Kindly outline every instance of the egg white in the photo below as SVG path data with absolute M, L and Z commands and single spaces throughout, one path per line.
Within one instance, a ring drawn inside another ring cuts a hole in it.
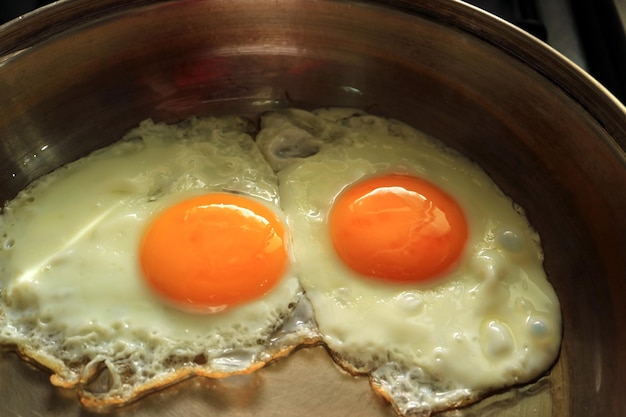
M 123 403 L 149 389 L 163 385 L 191 373 L 212 376 L 224 376 L 256 369 L 276 355 L 301 343 L 306 337 L 301 328 L 293 330 L 287 343 L 277 342 L 272 338 L 290 316 L 302 296 L 302 290 L 291 267 L 279 284 L 262 298 L 217 314 L 190 314 L 167 306 L 152 293 L 142 279 L 137 255 L 140 240 L 149 220 L 158 212 L 183 199 L 209 192 L 231 192 L 245 195 L 264 203 L 280 216 L 276 178 L 246 130 L 247 121 L 234 117 L 192 119 L 177 125 L 164 125 L 146 121 L 119 142 L 68 165 L 43 178 L 23 192 L 6 207 L 0 221 L 2 244 L 0 251 L 0 343 L 16 345 L 21 352 L 50 368 L 54 372 L 53 383 L 64 386 L 80 385 L 83 402 L 88 405 Z M 109 373 L 107 386 L 93 389 L 86 383 L 104 367 Z
M 22 353 L 51 369 L 55 385 L 79 386 L 84 405 L 124 403 L 144 392 L 190 374 L 221 376 L 250 371 L 302 343 L 314 343 L 320 336 L 339 363 L 351 372 L 369 374 L 373 385 L 403 414 L 432 412 L 473 401 L 490 391 L 530 380 L 545 372 L 558 354 L 561 332 L 559 302 L 543 271 L 540 241 L 519 207 L 506 197 L 480 168 L 448 148 L 401 123 L 371 116 L 354 109 L 322 109 L 312 113 L 293 109 L 265 115 L 256 145 L 247 132 L 247 121 L 234 117 L 189 120 L 173 127 L 146 121 L 120 142 L 43 177 L 7 205 L 0 220 L 0 344 L 15 344 Z M 293 267 L 276 288 L 259 300 L 216 315 L 189 314 L 164 305 L 141 281 L 136 251 L 147 222 L 159 211 L 185 198 L 212 191 L 239 193 L 258 199 L 281 215 L 277 205 L 282 204 L 293 241 Z M 436 184 L 455 198 L 465 210 L 469 225 L 468 245 L 457 265 L 432 286 L 391 285 L 356 275 L 337 258 L 330 240 L 327 221 L 334 200 L 341 191 L 363 178 L 388 173 L 415 175 Z M 305 305 L 302 286 L 313 306 L 319 332 L 305 318 L 289 321 L 296 307 Z M 89 381 L 104 368 L 104 385 Z
M 542 267 L 543 257 L 537 233 L 531 228 L 521 209 L 505 196 L 482 170 L 466 158 L 406 125 L 348 109 L 324 109 L 311 113 L 295 109 L 266 115 L 257 140 L 274 169 L 278 170 L 281 200 L 292 235 L 299 279 L 312 305 L 320 333 L 338 362 L 352 372 L 371 374 L 372 384 L 403 414 L 434 412 L 476 400 L 489 391 L 528 381 L 544 373 L 558 356 L 561 336 L 561 320 L 559 303 Z M 465 249 L 457 265 L 434 283 L 427 285 L 395 285 L 360 276 L 344 265 L 334 251 L 328 227 L 329 213 L 337 196 L 347 187 L 365 178 L 390 173 L 413 175 L 434 183 L 453 197 L 465 210 L 470 234 Z

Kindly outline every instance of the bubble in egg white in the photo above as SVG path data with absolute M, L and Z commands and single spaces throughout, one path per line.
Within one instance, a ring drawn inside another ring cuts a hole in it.
M 482 324 L 480 332 L 480 341 L 483 352 L 487 357 L 495 359 L 509 354 L 515 349 L 515 343 L 511 331 L 505 323 L 493 319 L 491 320 L 487 320 Z

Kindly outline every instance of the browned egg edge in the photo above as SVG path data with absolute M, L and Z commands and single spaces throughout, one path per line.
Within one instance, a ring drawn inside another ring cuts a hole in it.
M 353 377 L 368 377 L 370 386 L 374 394 L 378 396 L 392 407 L 396 414 L 403 416 L 402 412 L 396 405 L 389 393 L 380 387 L 368 372 L 356 369 L 350 362 L 331 350 L 319 337 L 310 337 L 298 344 L 291 345 L 278 350 L 266 361 L 257 361 L 245 370 L 230 372 L 204 371 L 195 367 L 183 367 L 163 377 L 148 383 L 137 386 L 128 397 L 100 397 L 91 393 L 84 388 L 100 372 L 97 368 L 87 377 L 71 382 L 60 377 L 61 367 L 56 365 L 46 356 L 22 346 L 17 346 L 13 349 L 23 361 L 34 365 L 46 371 L 51 372 L 50 381 L 53 386 L 66 389 L 76 389 L 76 394 L 81 406 L 90 411 L 104 412 L 128 406 L 151 394 L 155 393 L 194 377 L 200 377 L 212 379 L 220 379 L 240 375 L 247 375 L 287 357 L 301 349 L 321 346 L 341 371 Z M 444 406 L 431 408 L 430 412 L 434 414 L 445 411 L 469 406 L 491 396 L 513 389 L 535 383 L 549 376 L 561 356 L 560 351 L 553 363 L 547 368 L 545 372 L 533 378 L 508 386 L 497 389 L 488 389 L 477 392 L 461 401 Z
M 59 375 L 66 369 L 47 356 L 40 354 L 35 350 L 22 345 L 12 346 L 4 346 L 16 353 L 21 360 L 35 366 L 43 371 L 51 373 L 50 378 L 51 385 L 65 389 L 75 389 L 78 400 L 83 407 L 90 411 L 104 412 L 130 405 L 149 395 L 162 390 L 193 377 L 201 377 L 213 379 L 221 379 L 238 375 L 247 375 L 289 356 L 300 349 L 322 345 L 328 350 L 318 337 L 308 337 L 299 343 L 284 347 L 272 352 L 272 356 L 265 360 L 256 361 L 247 369 L 231 372 L 224 372 L 204 370 L 197 367 L 182 367 L 162 377 L 147 383 L 139 385 L 133 389 L 129 396 L 125 397 L 113 396 L 105 397 L 90 393 L 86 388 L 102 371 L 96 367 L 89 375 L 73 380 L 65 379 Z

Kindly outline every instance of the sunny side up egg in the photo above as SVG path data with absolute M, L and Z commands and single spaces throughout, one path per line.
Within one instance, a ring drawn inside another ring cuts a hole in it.
M 561 337 L 561 319 L 559 301 L 542 268 L 543 256 L 537 233 L 531 228 L 521 208 L 508 199 L 479 167 L 454 151 L 403 124 L 348 109 L 324 109 L 311 113 L 295 109 L 265 115 L 257 141 L 269 162 L 278 173 L 281 202 L 292 235 L 298 275 L 311 305 L 323 340 L 338 363 L 354 374 L 369 374 L 372 387 L 388 398 L 398 412 L 405 415 L 423 415 L 476 401 L 488 392 L 532 380 L 543 374 L 558 356 Z
M 324 343 L 338 363 L 350 372 L 370 375 L 371 384 L 403 415 L 423 415 L 471 402 L 491 391 L 533 379 L 545 372 L 558 355 L 561 327 L 558 301 L 543 271 L 539 239 L 521 212 L 478 167 L 456 153 L 407 126 L 350 109 L 323 109 L 312 113 L 293 109 L 266 114 L 254 142 L 245 120 L 236 117 L 193 119 L 171 126 L 146 121 L 115 144 L 43 177 L 7 205 L 0 219 L 3 243 L 0 249 L 0 343 L 16 345 L 22 354 L 52 369 L 55 385 L 78 387 L 82 402 L 88 406 L 121 404 L 190 374 L 218 377 L 252 371 L 301 344 Z
M 58 386 L 78 387 L 82 403 L 88 406 L 122 404 L 156 387 L 161 387 L 191 374 L 218 377 L 251 371 L 316 336 L 307 325 L 289 328 L 290 319 L 307 322 L 305 317 L 293 318 L 303 294 L 294 271 L 289 234 L 280 211 L 276 177 L 263 158 L 247 130 L 249 121 L 235 117 L 194 119 L 172 126 L 145 121 L 119 142 L 61 168 L 37 181 L 6 206 L 0 220 L 2 243 L 0 253 L 0 343 L 14 345 L 24 355 L 54 371 L 52 382 Z

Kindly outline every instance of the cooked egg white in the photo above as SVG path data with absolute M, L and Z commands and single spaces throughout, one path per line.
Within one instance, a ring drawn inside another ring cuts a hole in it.
M 521 208 L 506 197 L 480 168 L 465 158 L 404 124 L 347 109 L 323 109 L 313 113 L 297 110 L 274 112 L 265 117 L 257 140 L 279 177 L 281 201 L 292 234 L 298 275 L 309 299 L 323 340 L 339 363 L 351 372 L 369 374 L 373 387 L 387 397 L 400 414 L 421 415 L 472 402 L 491 391 L 531 380 L 543 374 L 558 356 L 561 337 L 561 319 L 559 303 L 542 267 L 543 257 L 537 233 L 531 228 Z M 339 258 L 331 240 L 329 220 L 333 206 L 342 192 L 362 180 L 390 173 L 423 178 L 446 192 L 460 205 L 465 214 L 468 232 L 465 248 L 455 265 L 432 281 L 424 283 L 389 283 L 356 273 Z
M 217 377 L 252 371 L 301 344 L 323 341 L 337 362 L 352 373 L 369 375 L 373 388 L 386 397 L 401 415 L 423 415 L 472 402 L 492 391 L 536 378 L 548 370 L 559 352 L 561 329 L 559 303 L 542 267 L 543 257 L 538 236 L 528 223 L 522 209 L 505 196 L 480 168 L 440 143 L 399 122 L 378 118 L 355 109 L 323 109 L 312 112 L 292 109 L 266 114 L 255 144 L 244 119 L 233 117 L 192 119 L 174 126 L 145 121 L 119 142 L 41 178 L 5 207 L 0 223 L 0 344 L 14 345 L 24 355 L 53 370 L 53 384 L 78 387 L 83 404 L 96 407 L 122 403 L 191 374 Z M 141 242 L 149 225 L 174 205 L 208 193 L 225 193 L 249 198 L 268 208 L 286 223 L 285 247 L 289 260 L 281 281 L 261 297 L 211 314 L 199 314 L 158 296 L 146 283 L 139 257 Z M 389 174 L 423 179 L 447 193 L 462 209 L 467 225 L 467 238 L 458 258 L 430 281 L 401 283 L 365 276 L 346 264 L 335 249 L 330 224 L 333 207 L 355 184 Z M 310 318 L 309 300 L 316 320 Z
M 212 192 L 227 192 L 252 198 L 270 208 L 280 218 L 276 178 L 246 131 L 247 121 L 235 117 L 194 119 L 172 126 L 145 121 L 119 142 L 68 165 L 41 179 L 8 204 L 0 218 L 1 241 L 0 250 L 0 343 L 16 345 L 22 353 L 54 371 L 52 381 L 58 386 L 79 386 L 83 402 L 93 406 L 123 403 L 152 388 L 164 385 L 190 374 L 222 376 L 254 370 L 273 357 L 301 343 L 310 335 L 303 326 L 291 329 L 289 335 L 277 342 L 277 333 L 288 321 L 302 296 L 301 288 L 290 265 L 277 285 L 262 297 L 216 314 L 195 314 L 170 306 L 153 293 L 144 282 L 138 259 L 139 244 L 149 221 L 166 208 L 188 198 Z M 95 383 L 90 382 L 103 368 L 108 375 Z

